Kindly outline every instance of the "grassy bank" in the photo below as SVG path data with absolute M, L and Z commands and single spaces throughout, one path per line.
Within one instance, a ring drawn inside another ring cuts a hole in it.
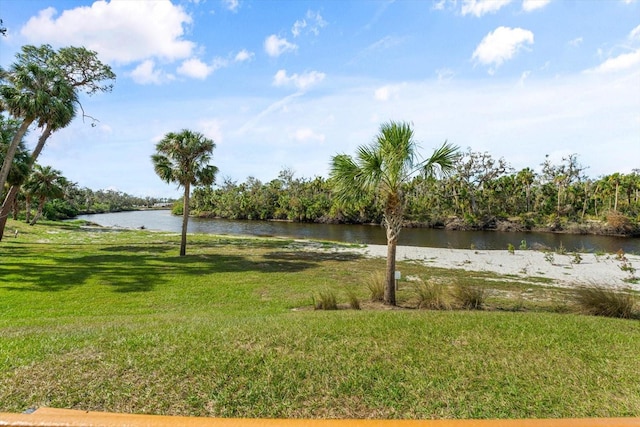
M 190 236 L 187 257 L 178 257 L 179 235 L 141 231 L 103 231 L 48 224 L 30 227 L 10 222 L 8 229 L 20 228 L 19 237 L 7 236 L 0 244 L 0 411 L 20 412 L 30 407 L 45 406 L 105 411 L 210 416 L 277 417 L 476 418 L 640 416 L 640 322 L 570 314 L 565 290 L 519 283 L 511 277 L 430 268 L 412 263 L 399 263 L 404 274 L 451 283 L 469 283 L 492 290 L 484 311 L 411 309 L 416 295 L 406 282 L 397 295 L 404 308 L 390 310 L 367 302 L 369 272 L 384 269 L 384 261 L 324 250 L 322 243 L 304 251 L 292 240 L 235 238 L 205 235 Z M 345 304 L 352 293 L 362 301 L 364 310 L 313 311 L 312 297 L 329 289 Z

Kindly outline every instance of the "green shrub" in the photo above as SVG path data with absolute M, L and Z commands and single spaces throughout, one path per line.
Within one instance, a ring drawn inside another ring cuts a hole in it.
M 635 298 L 629 291 L 621 291 L 601 286 L 590 286 L 581 288 L 576 291 L 575 297 L 577 303 L 585 313 L 593 315 L 620 318 L 630 318 L 634 316 L 634 312 Z
M 544 257 L 544 259 L 552 265 L 554 265 L 555 261 L 555 257 L 553 252 L 545 252 Z
M 443 285 L 431 281 L 425 282 L 421 281 L 415 284 L 414 289 L 418 302 L 417 304 L 417 308 L 442 310 L 440 309 L 448 309 L 449 306 L 445 298 L 445 289 Z
M 184 208 L 182 199 L 175 201 L 172 206 L 171 211 L 172 215 L 180 216 L 183 215 L 183 208 Z
M 486 292 L 484 288 L 476 286 L 456 284 L 453 289 L 452 296 L 457 303 L 462 307 L 466 309 L 474 309 L 479 310 L 483 308 L 486 296 Z
M 67 201 L 59 199 L 55 199 L 50 201 L 45 204 L 43 210 L 43 214 L 46 219 L 53 220 L 59 220 L 73 218 L 79 214 L 78 210 L 74 207 Z
M 319 310 L 338 310 L 336 295 L 330 290 L 326 290 L 319 293 L 317 299 L 313 296 L 313 301 L 314 309 Z
M 636 271 L 636 270 L 632 265 L 631 263 L 626 260 L 619 265 L 619 268 L 623 271 L 627 272 L 631 275 L 634 275 Z
M 383 301 L 384 297 L 384 292 L 386 284 L 386 277 L 385 273 L 380 272 L 376 272 L 371 275 L 367 283 L 367 287 L 370 292 L 371 301 Z
M 515 248 L 513 244 L 509 243 L 508 246 L 508 252 L 511 254 L 515 254 Z

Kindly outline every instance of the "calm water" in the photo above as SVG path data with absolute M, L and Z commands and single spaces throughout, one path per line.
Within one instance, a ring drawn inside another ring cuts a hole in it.
M 473 247 L 480 249 L 506 249 L 509 243 L 518 248 L 522 240 L 526 240 L 528 246 L 540 244 L 553 248 L 564 247 L 569 251 L 578 250 L 615 252 L 621 249 L 628 253 L 640 253 L 640 238 L 623 238 L 602 236 L 543 233 L 502 232 L 488 231 L 450 231 L 438 229 L 415 228 L 402 230 L 398 244 L 410 246 L 443 247 L 466 249 Z M 308 224 L 272 221 L 241 221 L 235 220 L 190 218 L 188 229 L 189 233 L 199 233 L 260 236 L 276 236 L 325 240 L 354 243 L 387 244 L 384 230 L 381 226 L 361 225 Z M 143 226 L 147 229 L 176 232 L 181 231 L 182 217 L 174 216 L 167 210 L 155 210 L 87 215 L 77 217 L 105 226 L 115 226 L 127 228 L 139 228 Z

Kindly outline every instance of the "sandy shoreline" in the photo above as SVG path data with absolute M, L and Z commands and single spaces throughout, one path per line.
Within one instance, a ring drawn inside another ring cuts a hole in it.
M 574 263 L 574 254 L 553 254 L 553 262 L 545 258 L 545 253 L 533 250 L 517 250 L 512 254 L 505 250 L 478 250 L 398 246 L 396 259 L 400 261 L 415 260 L 429 266 L 491 272 L 506 275 L 513 275 L 522 279 L 538 277 L 552 279 L 555 286 L 598 285 L 632 289 L 640 291 L 640 284 L 624 282 L 632 276 L 630 272 L 622 270 L 623 261 L 618 259 L 615 254 L 598 255 L 590 253 L 582 253 L 580 263 Z M 373 257 L 386 257 L 387 249 L 386 245 L 368 245 L 362 248 L 351 248 L 347 250 Z M 627 264 L 637 269 L 635 277 L 640 276 L 640 256 L 626 254 Z

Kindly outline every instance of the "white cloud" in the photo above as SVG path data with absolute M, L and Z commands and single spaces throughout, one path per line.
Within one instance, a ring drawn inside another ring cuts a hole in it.
M 576 37 L 568 42 L 570 46 L 577 47 L 581 45 L 583 41 L 583 37 Z
M 138 84 L 161 84 L 166 83 L 174 79 L 173 76 L 155 68 L 155 62 L 152 60 L 145 60 L 130 73 L 130 77 Z
M 206 119 L 208 120 L 203 120 L 198 123 L 198 127 L 205 137 L 212 139 L 214 143 L 218 144 L 223 142 L 223 138 L 222 125 L 221 121 L 217 119 Z
M 390 99 L 397 99 L 399 94 L 399 86 L 395 85 L 387 85 L 379 88 L 374 91 L 374 98 L 379 101 L 387 101 Z
M 203 80 L 211 74 L 216 69 L 215 66 L 208 65 L 196 58 L 192 58 L 183 62 L 181 66 L 177 70 L 178 73 L 186 76 Z
M 548 5 L 551 1 L 552 0 L 523 0 L 522 7 L 522 9 L 526 12 L 530 12 L 539 9 L 543 8 Z
M 299 75 L 295 73 L 288 76 L 286 70 L 282 69 L 275 74 L 273 81 L 273 85 L 278 87 L 294 85 L 299 90 L 303 91 L 321 82 L 326 76 L 324 73 L 313 71 L 305 73 Z
M 504 62 L 512 58 L 526 44 L 534 44 L 534 36 L 532 32 L 521 28 L 511 28 L 502 26 L 497 28 L 484 37 L 473 53 L 472 58 L 481 64 L 494 66 L 488 71 L 491 73 Z
M 612 73 L 630 69 L 637 66 L 640 66 L 640 48 L 632 52 L 623 54 L 606 60 L 598 66 L 586 71 L 589 73 Z
M 297 20 L 292 27 L 291 31 L 294 37 L 298 37 L 301 33 L 301 32 L 307 25 L 306 20 L 302 19 L 303 20 Z
M 602 49 L 598 49 L 597 53 L 600 58 L 605 58 L 601 64 L 591 69 L 585 70 L 586 73 L 614 73 L 640 66 L 640 47 L 637 47 L 638 42 L 640 42 L 640 24 L 630 31 L 624 44 L 625 50 L 632 50 L 629 52 L 623 53 L 616 56 L 611 56 L 611 53 L 605 54 Z M 635 44 L 636 48 L 632 48 Z
M 435 2 L 434 1 L 432 8 L 434 10 L 444 10 L 445 6 L 446 0 L 439 0 Z
M 234 59 L 236 62 L 240 62 L 249 61 L 254 57 L 254 53 L 250 52 L 245 49 L 243 49 L 236 54 Z
M 398 37 L 391 36 L 387 36 L 373 43 L 366 48 L 366 51 L 370 52 L 371 51 L 375 51 L 388 49 L 396 46 L 402 43 L 403 39 Z
M 321 28 L 325 27 L 327 23 L 322 17 L 319 12 L 316 12 L 309 10 L 306 14 L 304 19 L 297 20 L 294 24 L 291 30 L 294 37 L 298 37 L 302 32 L 302 30 L 306 29 L 308 33 L 312 33 L 317 36 Z
M 239 0 L 222 0 L 224 7 L 228 10 L 236 13 L 240 5 L 239 4 Z
M 519 85 L 523 86 L 525 83 L 526 79 L 530 76 L 531 72 L 531 71 L 527 70 L 529 71 L 524 71 L 521 75 L 520 79 L 519 80 Z
M 325 141 L 325 135 L 321 133 L 315 133 L 312 129 L 308 128 L 300 128 L 295 131 L 291 136 L 295 140 L 301 142 L 311 142 L 315 141 L 321 143 Z
M 83 6 L 67 10 L 58 16 L 57 11 L 51 7 L 40 11 L 37 16 L 30 18 L 20 32 L 29 43 L 48 43 L 56 46 L 81 45 L 98 52 L 102 61 L 127 64 L 133 62 L 154 58 L 170 61 L 191 57 L 196 44 L 183 38 L 185 33 L 184 27 L 192 23 L 191 17 L 179 6 L 173 5 L 169 0 L 149 1 L 96 1 L 90 6 Z
M 286 52 L 293 51 L 297 50 L 297 45 L 289 42 L 284 38 L 280 38 L 275 35 L 270 35 L 265 39 L 264 46 L 266 52 L 269 56 L 273 57 L 277 57 Z
M 477 17 L 481 16 L 488 13 L 494 13 L 511 2 L 511 0 L 463 0 L 462 8 L 461 11 L 462 15 L 472 14 Z
M 448 68 L 441 68 L 436 70 L 436 74 L 438 79 L 438 81 L 446 81 L 450 80 L 455 76 L 455 72 L 452 70 Z

